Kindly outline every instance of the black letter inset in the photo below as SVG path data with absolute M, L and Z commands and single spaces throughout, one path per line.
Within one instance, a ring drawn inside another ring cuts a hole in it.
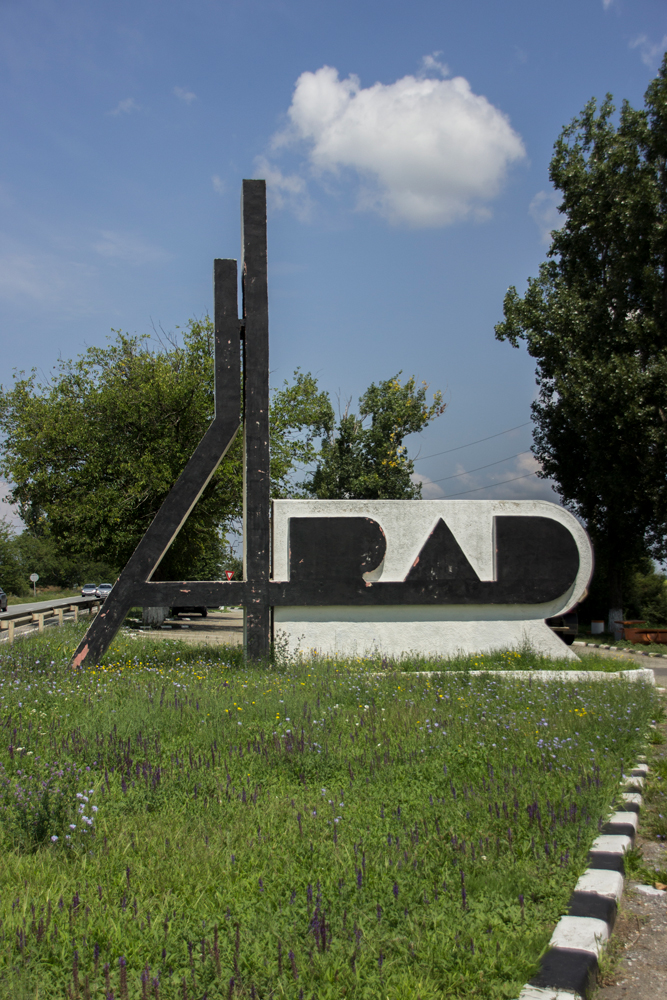
M 440 518 L 422 548 L 407 576 L 405 581 L 424 582 L 467 581 L 480 582 L 478 577 L 451 531 L 442 519 Z
M 383 560 L 386 549 L 386 540 L 383 530 L 377 522 L 368 517 L 290 517 L 289 543 L 290 582 L 315 581 L 321 582 L 342 581 L 352 585 L 361 582 L 362 575 L 377 568 Z

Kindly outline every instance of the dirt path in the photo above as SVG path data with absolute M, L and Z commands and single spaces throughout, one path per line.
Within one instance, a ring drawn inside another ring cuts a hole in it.
M 243 644 L 243 612 L 235 610 L 230 612 L 209 612 L 206 618 L 193 614 L 189 616 L 184 615 L 168 619 L 160 629 L 133 629 L 131 634 L 158 640 L 175 639 L 193 644 L 232 645 Z
M 603 962 L 603 973 L 600 986 L 595 994 L 595 1000 L 619 1000 L 630 997 L 634 1000 L 662 1000 L 667 997 L 667 892 L 659 892 L 628 880 L 608 952 Z M 635 846 L 641 850 L 644 866 L 653 869 L 667 870 L 667 843 L 649 835 L 649 811 L 665 808 L 651 802 L 650 784 Z M 653 747 L 648 763 L 667 760 L 667 742 Z M 658 673 L 667 674 L 667 668 L 657 668 L 650 663 L 656 674 L 656 680 L 659 685 L 664 684 Z M 667 723 L 657 726 L 663 737 L 667 739 Z

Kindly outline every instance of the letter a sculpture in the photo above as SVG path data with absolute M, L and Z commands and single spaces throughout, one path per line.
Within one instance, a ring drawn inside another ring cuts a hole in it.
M 589 539 L 578 521 L 563 508 L 545 501 L 395 500 L 367 501 L 270 500 L 268 307 L 265 181 L 244 180 L 242 198 L 242 319 L 237 316 L 237 261 L 223 258 L 214 261 L 215 414 L 213 421 L 137 547 L 75 653 L 73 666 L 100 662 L 131 607 L 243 605 L 246 656 L 258 660 L 268 656 L 274 636 L 293 653 L 317 651 L 329 655 L 401 654 L 448 655 L 517 647 L 527 642 L 546 655 L 569 658 L 574 655 L 544 623 L 582 600 L 592 573 L 593 557 Z M 153 575 L 243 424 L 243 504 L 244 576 L 243 581 L 153 581 Z

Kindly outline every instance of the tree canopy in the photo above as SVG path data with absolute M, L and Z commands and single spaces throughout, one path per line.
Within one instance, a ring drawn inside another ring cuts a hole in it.
M 427 384 L 423 382 L 418 388 L 412 376 L 403 386 L 399 379 L 400 372 L 394 377 L 370 386 L 359 400 L 359 416 L 350 413 L 348 407 L 340 418 L 337 429 L 331 422 L 328 435 L 324 437 L 316 470 L 306 487 L 309 493 L 322 499 L 416 499 L 421 497 L 421 484 L 413 480 L 414 467 L 403 441 L 407 435 L 421 431 L 445 409 L 440 392 L 436 392 L 430 405 L 426 401 Z M 363 426 L 368 417 L 371 424 Z
M 159 345 L 118 332 L 106 348 L 93 347 L 74 360 L 60 360 L 47 380 L 34 372 L 16 375 L 12 388 L 0 390 L 0 430 L 3 434 L 0 471 L 11 484 L 11 494 L 27 530 L 12 543 L 8 537 L 0 542 L 11 549 L 21 574 L 35 569 L 50 582 L 71 586 L 84 573 L 124 566 L 213 417 L 213 326 L 207 318 L 189 323 L 179 340 L 170 339 Z M 299 371 L 272 395 L 270 414 L 272 496 L 418 497 L 420 489 L 409 480 L 412 470 L 402 442 L 406 434 L 418 431 L 443 409 L 439 393 L 428 407 L 425 385 L 416 390 L 413 378 L 402 387 L 397 377 L 370 387 L 361 399 L 360 419 L 345 414 L 336 430 L 332 402 L 311 374 Z M 218 578 L 234 561 L 225 535 L 242 510 L 242 442 L 239 434 L 158 568 L 160 579 Z M 353 464 L 341 462 L 348 442 Z
M 546 260 L 522 297 L 512 286 L 504 298 L 504 321 L 496 325 L 496 337 L 517 346 L 522 339 L 537 363 L 538 398 L 533 405 L 534 453 L 542 465 L 541 476 L 553 479 L 564 504 L 581 517 L 589 529 L 609 581 L 609 601 L 615 615 L 622 607 L 622 582 L 630 567 L 648 552 L 661 559 L 667 554 L 667 58 L 646 92 L 644 109 L 635 110 L 625 101 L 617 116 L 610 94 L 599 107 L 594 99 L 562 132 L 555 145 L 549 177 L 561 196 L 562 227 L 553 233 Z

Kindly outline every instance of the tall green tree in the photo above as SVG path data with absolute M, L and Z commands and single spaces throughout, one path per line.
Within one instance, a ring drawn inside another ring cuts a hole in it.
M 562 228 L 552 234 L 552 243 L 537 278 L 530 278 L 523 297 L 511 286 L 504 300 L 504 321 L 496 326 L 496 337 L 517 346 L 522 339 L 537 363 L 538 400 L 533 404 L 534 453 L 542 465 L 541 476 L 553 479 L 564 504 L 585 520 L 607 580 L 610 625 L 623 614 L 623 581 L 647 551 L 659 559 L 666 555 L 667 501 L 667 58 L 646 92 L 644 109 L 635 110 L 625 101 L 617 116 L 610 94 L 600 106 L 592 99 L 556 140 L 549 177 L 561 196 Z
M 147 341 L 118 333 L 107 348 L 89 348 L 80 358 L 60 361 L 48 381 L 40 380 L 35 372 L 17 377 L 12 388 L 0 392 L 0 430 L 4 432 L 0 470 L 12 485 L 11 495 L 27 528 L 14 547 L 20 562 L 38 559 L 54 575 L 79 577 L 82 567 L 101 563 L 120 569 L 130 556 L 205 431 L 213 415 L 213 326 L 208 318 L 188 324 L 179 343 L 166 343 L 157 349 Z M 159 567 L 159 578 L 216 578 L 234 561 L 224 534 L 242 510 L 241 437 L 240 433 Z M 274 496 L 289 494 L 294 468 L 314 459 L 314 437 L 330 424 L 332 410 L 326 393 L 320 392 L 312 376 L 297 371 L 293 382 L 274 395 L 271 411 L 273 453 L 271 470 Z
M 417 499 L 421 497 L 421 484 L 413 481 L 414 467 L 403 441 L 407 435 L 419 432 L 444 411 L 441 393 L 435 392 L 431 405 L 426 402 L 427 386 L 424 382 L 418 388 L 413 376 L 402 386 L 399 374 L 369 387 L 360 399 L 358 417 L 346 410 L 335 428 L 332 419 L 327 435 L 323 440 L 317 467 L 307 486 L 308 493 L 322 499 Z
M 0 471 L 12 485 L 11 495 L 27 528 L 12 544 L 13 557 L 21 575 L 36 569 L 44 579 L 64 586 L 83 582 L 80 574 L 119 571 L 130 556 L 205 431 L 213 415 L 213 326 L 207 318 L 187 325 L 179 342 L 168 342 L 157 349 L 148 341 L 118 333 L 107 348 L 91 348 L 78 358 L 59 362 L 48 382 L 33 373 L 16 377 L 13 387 L 0 391 L 0 428 L 4 438 L 0 459 Z M 320 389 L 313 375 L 299 371 L 272 395 L 270 409 L 272 497 L 300 496 L 415 497 L 420 489 L 411 482 L 412 465 L 405 456 L 404 436 L 419 431 L 444 408 L 439 394 L 427 406 L 425 385 L 417 389 L 412 378 L 402 387 L 397 377 L 370 387 L 361 399 L 360 417 L 344 416 L 336 434 L 334 413 L 328 394 Z M 235 563 L 225 535 L 242 512 L 242 444 L 240 433 L 161 563 L 156 576 L 161 579 L 218 578 Z M 354 458 L 354 470 L 344 458 L 348 433 Z

